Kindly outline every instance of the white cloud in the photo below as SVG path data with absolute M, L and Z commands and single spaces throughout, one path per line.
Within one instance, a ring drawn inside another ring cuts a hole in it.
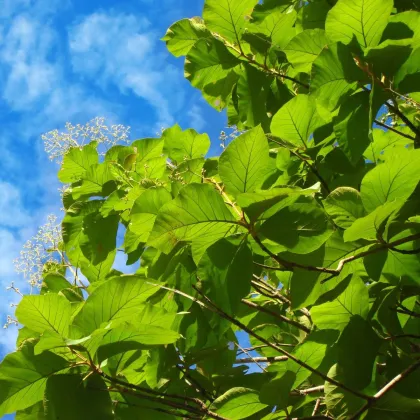
M 156 110 L 158 122 L 155 127 L 168 126 L 174 124 L 174 113 L 182 106 L 183 98 L 180 88 L 170 83 L 174 78 L 174 68 L 165 62 L 165 55 L 159 52 L 158 35 L 150 30 L 147 19 L 126 14 L 121 14 L 98 12 L 88 16 L 79 23 L 71 27 L 69 31 L 70 47 L 74 70 L 91 78 L 104 87 L 109 84 L 114 84 L 123 92 L 130 90 L 138 96 L 146 100 Z
M 0 181 L 0 226 L 12 228 L 21 227 L 29 223 L 31 219 L 29 215 L 23 207 L 20 191 L 10 183 Z M 0 273 L 1 275 L 1 268 Z
M 203 130 L 206 125 L 206 122 L 202 114 L 202 110 L 197 104 L 193 104 L 188 111 L 187 114 L 190 120 L 190 126 L 195 129 L 199 132 Z

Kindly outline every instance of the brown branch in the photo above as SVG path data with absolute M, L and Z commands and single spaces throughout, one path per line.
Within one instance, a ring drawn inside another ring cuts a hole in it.
M 420 130 L 402 113 L 399 108 L 396 102 L 393 103 L 395 104 L 389 104 L 391 103 L 387 102 L 384 104 L 397 115 L 412 131 L 412 132 L 416 134 L 416 137 L 420 135 Z
M 383 127 L 390 131 L 391 131 L 405 138 L 415 141 L 415 138 L 398 130 L 397 130 L 393 127 L 386 124 L 376 119 L 373 121 L 378 125 Z
M 321 403 L 321 399 L 317 399 L 312 413 L 312 417 L 314 417 L 317 413 L 320 407 Z
M 383 338 L 386 340 L 393 340 L 401 338 L 405 338 L 420 339 L 420 335 L 408 334 L 401 334 L 399 335 L 391 336 Z
M 245 299 L 242 299 L 241 302 L 248 306 L 261 312 L 263 312 L 272 316 L 278 319 L 283 322 L 287 323 L 303 331 L 308 334 L 312 331 L 309 328 L 302 324 L 298 322 L 288 318 L 286 316 L 279 314 L 264 307 L 256 304 L 253 302 L 249 301 Z
M 262 348 L 267 348 L 268 346 L 264 344 L 265 345 L 260 345 L 252 347 L 247 348 L 243 348 L 243 350 L 245 350 L 249 352 L 254 351 L 256 351 Z M 276 343 L 276 345 L 284 347 L 294 347 L 297 345 L 293 344 L 281 343 Z M 239 354 L 243 353 L 241 352 L 243 351 L 238 351 Z
M 378 392 L 369 400 L 353 415 L 348 420 L 355 420 L 361 416 L 361 415 L 375 404 L 387 393 L 391 390 L 400 382 L 420 367 L 420 358 L 417 361 L 401 373 L 395 377 L 389 382 Z
M 283 362 L 288 360 L 288 356 L 274 356 L 272 357 L 254 357 L 242 358 L 236 359 L 235 364 L 242 364 L 240 363 L 246 364 L 257 363 L 255 364 L 262 363 L 266 363 Z M 262 366 L 261 369 L 263 369 Z
M 419 248 L 412 250 L 402 250 L 394 247 L 390 247 L 390 250 L 394 251 L 398 253 L 408 255 L 412 255 L 419 254 L 420 252 L 420 248 Z
M 292 394 L 295 395 L 308 395 L 314 393 L 320 392 L 324 392 L 324 385 L 320 385 L 322 386 L 318 386 L 314 387 L 305 389 L 297 390 L 292 391 Z

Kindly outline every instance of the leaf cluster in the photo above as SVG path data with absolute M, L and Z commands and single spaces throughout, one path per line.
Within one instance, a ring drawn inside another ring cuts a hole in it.
M 220 157 L 207 158 L 210 138 L 191 129 L 184 131 L 177 125 L 162 132 L 161 137 L 137 140 L 126 146 L 113 146 L 102 158 L 95 142 L 67 150 L 58 177 L 69 186 L 63 195 L 62 245 L 63 263 L 45 269 L 41 294 L 24 296 L 16 311 L 17 321 L 24 326 L 19 332 L 18 350 L 6 357 L 0 366 L 0 415 L 17 411 L 17 419 L 169 419 L 182 418 L 231 420 L 315 418 L 340 419 L 418 419 L 420 412 L 420 189 L 419 65 L 420 7 L 417 1 L 393 0 L 264 0 L 206 0 L 202 18 L 184 19 L 171 25 L 164 38 L 172 55 L 185 57 L 185 76 L 213 108 L 227 111 L 229 123 L 244 132 L 228 144 Z M 141 261 L 134 275 L 113 269 L 117 252 L 124 252 L 128 267 Z M 244 337 L 251 343 L 244 349 Z

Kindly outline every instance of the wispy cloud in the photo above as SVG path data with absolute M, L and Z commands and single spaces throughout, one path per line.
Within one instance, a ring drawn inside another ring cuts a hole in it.
M 115 85 L 124 93 L 130 91 L 145 100 L 154 108 L 157 115 L 157 127 L 172 125 L 174 121 L 174 114 L 183 105 L 183 91 L 169 82 L 180 75 L 175 76 L 173 66 L 166 62 L 166 55 L 161 50 L 158 34 L 152 31 L 150 22 L 144 17 L 110 11 L 111 12 L 99 12 L 89 15 L 69 29 L 70 48 L 74 72 L 79 72 L 95 81 L 104 87 L 111 84 Z

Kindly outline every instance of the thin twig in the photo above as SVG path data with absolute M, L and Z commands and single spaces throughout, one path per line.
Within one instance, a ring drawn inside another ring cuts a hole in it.
M 266 362 L 267 364 L 267 358 L 261 357 L 255 357 L 255 358 L 247 351 L 242 348 L 239 344 L 235 342 L 234 344 L 241 350 L 250 357 L 246 358 L 236 360 L 237 363 L 255 363 L 262 371 L 267 372 L 267 370 L 258 362 Z
M 384 123 L 376 119 L 373 121 L 378 125 L 383 127 L 390 131 L 391 131 L 405 138 L 415 141 L 415 138 L 407 134 L 395 129 L 395 128 Z
M 261 306 L 245 299 L 242 299 L 241 302 L 248 306 L 252 308 L 270 315 L 278 319 L 283 322 L 287 323 L 303 331 L 308 334 L 312 331 L 309 328 L 302 324 L 298 322 L 288 318 L 285 316 L 277 313 L 268 309 L 263 306 Z
M 266 371 L 263 367 L 258 364 L 261 363 L 266 363 L 283 362 L 288 360 L 288 356 L 283 356 L 263 357 L 253 357 L 251 356 L 247 358 L 240 358 L 235 360 L 235 364 L 240 364 L 242 363 L 247 364 L 256 363 L 262 370 Z

